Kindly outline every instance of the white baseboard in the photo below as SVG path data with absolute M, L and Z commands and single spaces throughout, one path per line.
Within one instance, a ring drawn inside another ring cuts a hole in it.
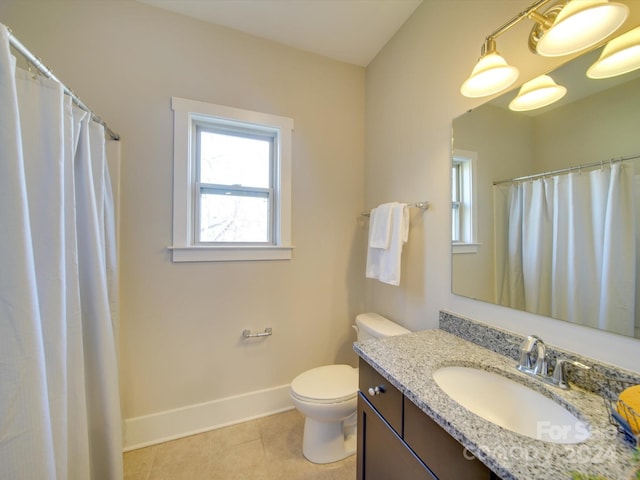
M 256 391 L 172 410 L 165 411 L 150 415 L 125 419 L 124 452 L 163 442 L 258 418 L 295 408 L 289 396 L 289 385 L 282 385 L 277 387 Z

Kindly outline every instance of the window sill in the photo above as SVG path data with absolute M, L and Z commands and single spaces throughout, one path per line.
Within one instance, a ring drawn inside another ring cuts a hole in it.
M 292 257 L 293 246 L 171 246 L 167 248 L 172 251 L 172 260 L 174 263 L 189 262 L 213 262 L 236 261 L 260 261 L 283 260 L 290 260 Z
M 481 244 L 477 243 L 452 243 L 452 254 L 461 254 L 478 253 Z

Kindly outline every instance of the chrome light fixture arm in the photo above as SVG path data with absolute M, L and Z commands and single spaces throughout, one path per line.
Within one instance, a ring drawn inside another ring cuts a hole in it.
M 552 0 L 538 0 L 533 3 L 526 9 L 513 17 L 488 35 L 486 39 L 492 38 L 494 39 L 501 35 L 517 24 L 521 21 L 526 18 L 532 19 L 540 24 L 539 18 L 545 19 L 545 16 L 538 13 L 538 10 Z
M 486 37 L 481 50 L 481 56 L 470 76 L 461 86 L 461 93 L 468 97 L 482 97 L 500 92 L 512 85 L 518 77 L 518 69 L 511 66 L 496 52 L 496 38 L 524 19 L 531 19 L 535 24 L 529 36 L 529 48 L 533 53 L 552 57 L 566 55 L 579 51 L 594 45 L 618 29 L 628 17 L 629 9 L 625 4 L 603 0 L 594 0 L 590 2 L 581 2 L 577 0 L 556 0 L 553 6 L 541 14 L 540 9 L 553 0 L 537 0 L 526 9 L 513 17 Z M 554 101 L 563 96 L 557 94 Z

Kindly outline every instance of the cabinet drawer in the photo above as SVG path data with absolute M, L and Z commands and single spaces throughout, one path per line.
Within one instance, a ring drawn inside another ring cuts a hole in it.
M 418 458 L 412 450 L 408 448 L 396 432 L 389 428 L 381 416 L 360 393 L 358 397 L 358 413 L 357 480 L 391 480 L 395 479 L 410 480 L 437 480 Z
M 371 404 L 385 419 L 389 424 L 398 434 L 402 435 L 402 420 L 403 398 L 402 393 L 365 361 L 360 357 L 359 364 L 359 389 Z M 375 389 L 377 386 L 379 393 L 373 395 L 369 393 L 369 389 Z
M 464 447 L 421 410 L 415 404 L 405 397 L 404 402 L 404 439 L 407 444 L 440 480 L 488 480 L 493 478 L 491 471 L 486 466 L 476 459 L 468 460 L 464 455 Z

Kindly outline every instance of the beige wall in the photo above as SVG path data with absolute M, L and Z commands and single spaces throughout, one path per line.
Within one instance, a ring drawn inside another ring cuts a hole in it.
M 460 297 L 450 294 L 450 136 L 452 119 L 484 101 L 462 98 L 458 89 L 477 59 L 484 36 L 530 3 L 526 0 L 426 0 L 366 71 L 357 68 L 124 0 L 44 1 L 0 1 L 0 21 L 6 24 L 123 137 L 121 261 L 123 405 L 128 418 L 288 383 L 297 372 L 324 363 L 356 360 L 351 350 L 353 316 L 363 310 L 375 310 L 413 329 L 435 328 L 440 308 L 521 333 L 537 333 L 549 342 L 636 370 L 640 362 L 638 342 Z M 169 97 L 178 96 L 292 117 L 294 121 L 293 222 L 294 260 L 287 262 L 173 264 L 166 248 L 171 242 L 172 120 Z M 357 212 L 388 200 L 432 202 L 428 212 L 413 211 L 410 238 L 403 255 L 403 276 L 400 288 L 363 279 L 365 230 L 356 223 Z M 554 62 L 528 54 L 524 38 L 531 25 L 517 26 L 498 42 L 499 51 L 520 68 L 523 80 L 552 67 Z M 267 341 L 247 344 L 240 339 L 243 328 L 261 330 L 270 325 L 275 333 Z
M 124 416 L 129 418 L 290 383 L 295 375 L 308 368 L 334 362 L 356 363 L 351 344 L 356 335 L 350 327 L 362 307 L 363 229 L 356 220 L 363 207 L 365 69 L 313 55 L 130 1 L 1 1 L 0 19 L 122 137 L 121 302 L 121 349 Z M 292 261 L 174 264 L 166 247 L 172 244 L 172 95 L 291 117 L 295 122 L 293 161 L 292 235 L 295 248 Z M 242 341 L 243 328 L 259 331 L 272 326 L 274 335 L 263 341 Z
M 638 371 L 640 363 L 640 344 L 635 340 L 582 327 L 457 296 L 450 293 L 450 152 L 452 119 L 487 100 L 464 98 L 458 90 L 477 60 L 484 37 L 530 4 L 529 0 L 425 0 L 401 30 L 367 68 L 366 162 L 365 167 L 366 188 L 365 203 L 367 207 L 389 200 L 429 200 L 433 206 L 414 222 L 403 260 L 404 271 L 401 288 L 389 287 L 369 280 L 365 282 L 367 307 L 397 319 L 411 328 L 432 328 L 437 326 L 439 309 L 444 309 L 523 334 L 536 333 L 550 343 Z M 498 49 L 509 62 L 521 70 L 520 83 L 549 70 L 567 59 L 552 60 L 530 54 L 525 41 L 532 25 L 526 21 L 516 26 L 498 39 Z M 627 29 L 638 22 L 638 1 L 626 2 L 634 6 L 634 19 L 627 24 Z
M 462 253 L 452 255 L 452 290 L 457 294 L 485 301 L 494 301 L 496 297 L 496 275 L 496 271 L 494 234 L 496 230 L 494 223 L 494 199 L 493 182 L 533 172 L 534 149 L 533 120 L 528 116 L 514 115 L 511 111 L 493 106 L 486 106 L 467 113 L 455 119 L 453 131 L 455 148 L 478 153 L 476 175 L 478 236 L 477 240 L 479 244 L 477 253 Z
M 553 110 L 536 118 L 536 145 L 540 146 L 536 154 L 537 163 L 535 171 L 539 172 L 594 162 L 615 157 L 634 155 L 640 153 L 640 136 L 637 131 L 640 124 L 640 98 L 637 94 L 640 89 L 640 79 L 635 79 L 600 93 L 572 103 L 561 109 Z

